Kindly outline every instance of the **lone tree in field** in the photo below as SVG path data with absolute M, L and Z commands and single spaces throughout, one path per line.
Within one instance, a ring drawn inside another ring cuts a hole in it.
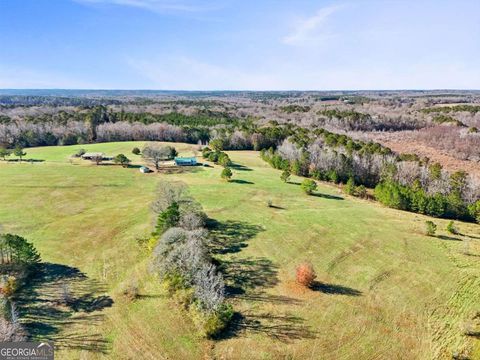
M 148 161 L 152 163 L 157 171 L 160 169 L 160 165 L 161 161 L 172 160 L 178 154 L 175 148 L 168 146 L 148 145 L 143 149 L 142 153 L 142 157 Z
M 290 179 L 291 174 L 289 170 L 287 169 L 283 171 L 280 177 L 283 182 L 288 183 Z
M 114 159 L 113 158 L 115 164 L 118 164 L 122 166 L 123 167 L 127 167 L 131 161 L 123 154 L 119 154 L 115 156 Z
M 312 287 L 313 284 L 317 276 L 313 267 L 310 263 L 304 263 L 299 265 L 296 269 L 296 281 L 300 284 L 306 287 Z
M 222 179 L 229 181 L 230 181 L 232 176 L 233 176 L 232 171 L 231 172 L 230 168 L 227 167 L 222 170 L 221 175 Z
M 459 232 L 456 226 L 455 225 L 453 220 L 447 224 L 447 225 L 446 229 L 448 233 L 455 235 L 455 234 L 459 234 Z
M 306 179 L 301 183 L 301 187 L 304 192 L 309 195 L 311 195 L 317 188 L 317 184 L 314 180 L 310 179 Z
M 103 155 L 96 155 L 91 157 L 91 161 L 95 163 L 96 165 L 100 165 L 100 164 L 103 160 Z
M 141 152 L 139 148 L 138 147 L 134 147 L 132 150 L 132 153 L 135 155 L 140 155 Z
M 6 157 L 11 155 L 11 152 L 7 149 L 3 147 L 0 147 L 0 157 L 3 158 L 4 162 L 6 159 Z
M 23 156 L 27 155 L 26 154 L 26 152 L 24 152 L 22 147 L 20 146 L 18 146 L 14 149 L 13 154 L 18 157 L 19 157 L 20 161 L 22 161 Z
M 427 236 L 434 236 L 437 229 L 437 225 L 434 222 L 430 221 L 425 221 L 426 229 L 425 231 Z

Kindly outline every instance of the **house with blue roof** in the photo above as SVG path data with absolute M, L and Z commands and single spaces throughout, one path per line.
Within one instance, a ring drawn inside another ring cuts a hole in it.
M 174 159 L 175 165 L 180 166 L 193 166 L 197 165 L 197 162 L 196 157 L 175 157 Z

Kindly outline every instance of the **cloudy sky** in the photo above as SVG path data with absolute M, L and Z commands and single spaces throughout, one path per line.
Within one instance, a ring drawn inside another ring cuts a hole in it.
M 195 1 L 191 0 L 0 0 L 0 88 L 167 89 L 198 90 L 280 90 L 381 89 L 480 89 L 480 0 L 352 0 L 348 1 L 226 0 Z

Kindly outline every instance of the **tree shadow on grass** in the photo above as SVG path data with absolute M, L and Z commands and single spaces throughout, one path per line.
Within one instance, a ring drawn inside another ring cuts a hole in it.
M 311 287 L 312 290 L 321 292 L 327 294 L 335 295 L 358 296 L 362 295 L 362 292 L 358 290 L 348 287 L 340 285 L 334 284 L 323 283 L 321 282 L 315 281 Z
M 253 182 L 245 180 L 239 179 L 233 179 L 229 181 L 230 183 L 243 184 L 254 184 Z
M 236 253 L 248 246 L 247 241 L 254 237 L 259 233 L 265 230 L 260 226 L 247 223 L 248 222 L 230 220 L 222 222 L 212 219 L 208 219 L 206 224 L 211 236 L 210 251 L 214 254 L 221 254 Z
M 278 267 L 271 260 L 264 257 L 243 257 L 235 255 L 226 259 L 215 259 L 224 278 L 227 298 L 252 302 L 295 306 L 300 304 L 300 300 L 285 296 L 267 294 L 265 290 L 274 287 L 279 283 L 278 274 Z M 312 338 L 315 334 L 305 325 L 303 319 L 295 316 L 285 315 L 260 314 L 248 312 L 242 313 L 236 312 L 227 330 L 216 339 L 226 339 L 238 336 L 244 332 L 261 334 L 284 342 L 299 339 Z M 259 232 L 263 231 L 262 227 L 244 222 L 231 221 L 221 222 L 209 218 L 207 225 L 212 235 L 211 250 L 213 254 L 236 254 L 247 246 L 247 241 L 256 236 Z
M 285 210 L 287 208 L 280 206 L 275 205 L 271 204 L 273 205 L 269 205 L 269 209 L 270 208 L 281 210 Z
M 4 161 L 7 162 L 24 163 L 32 163 L 41 162 L 45 162 L 45 160 L 41 159 L 25 159 L 25 158 L 20 161 L 19 159 L 8 159 Z
M 455 241 L 463 241 L 459 238 L 453 237 L 445 235 L 435 235 L 435 237 L 442 240 Z
M 252 290 L 264 289 L 274 287 L 279 281 L 277 276 L 278 268 L 269 259 L 253 257 L 245 258 L 238 258 L 236 257 L 231 259 L 222 261 L 220 268 L 224 276 L 226 287 L 227 296 L 233 296 L 245 294 Z
M 84 329 L 100 324 L 104 317 L 102 310 L 113 305 L 113 300 L 105 295 L 99 295 L 105 291 L 101 284 L 89 278 L 78 269 L 64 265 L 48 263 L 41 263 L 34 274 L 28 279 L 27 283 L 16 295 L 14 300 L 18 309 L 20 320 L 28 333 L 31 341 L 53 341 L 57 348 L 84 350 L 106 354 L 109 349 L 109 344 L 102 334 L 86 334 Z M 68 289 L 69 297 L 68 302 L 64 298 L 64 289 Z
M 236 163 L 234 163 L 230 165 L 231 168 L 238 171 L 252 171 L 252 169 L 243 165 Z
M 458 232 L 460 233 L 456 233 L 458 234 L 456 235 L 463 236 L 473 239 L 480 239 L 480 237 L 471 235 L 465 234 Z
M 290 342 L 294 340 L 315 338 L 315 333 L 309 327 L 304 324 L 303 318 L 291 315 L 273 315 L 268 313 L 260 314 L 255 314 L 251 313 L 243 314 L 237 312 L 234 315 L 229 327 L 218 339 L 219 340 L 235 337 L 242 333 L 252 333 L 261 334 L 283 342 Z
M 323 198 L 327 199 L 336 200 L 344 200 L 344 198 L 340 196 L 333 195 L 320 193 L 316 192 L 318 193 L 312 193 L 311 196 Z

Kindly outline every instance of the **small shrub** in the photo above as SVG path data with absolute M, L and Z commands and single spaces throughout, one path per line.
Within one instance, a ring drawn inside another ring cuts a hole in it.
M 287 169 L 283 171 L 280 177 L 283 182 L 288 183 L 290 179 L 291 174 L 289 170 Z
M 80 157 L 86 153 L 86 150 L 84 149 L 80 149 L 74 154 L 74 158 L 75 157 L 79 158 Z
M 425 222 L 426 228 L 426 235 L 429 236 L 434 236 L 437 229 L 437 225 L 433 222 L 431 221 L 427 221 Z
M 226 327 L 231 320 L 234 314 L 232 306 L 229 304 L 223 304 L 220 309 L 215 312 L 208 313 L 204 312 L 199 308 L 195 306 L 190 307 L 190 312 L 193 321 L 199 330 L 201 336 L 208 338 L 213 338 L 222 332 Z
M 452 219 L 447 225 L 446 229 L 448 233 L 453 234 L 458 234 L 458 230 L 454 223 L 454 222 Z
M 313 283 L 316 278 L 316 274 L 314 269 L 312 265 L 308 263 L 303 263 L 296 268 L 296 281 L 300 284 L 306 287 L 310 287 L 314 284 Z
M 126 284 L 122 290 L 122 294 L 127 300 L 132 301 L 133 301 L 138 298 L 139 294 L 139 289 L 138 285 L 136 281 L 132 281 L 127 284 Z
M 13 276 L 8 276 L 2 289 L 2 293 L 5 297 L 9 298 L 10 297 L 14 294 L 18 287 L 18 284 L 16 278 Z
M 356 189 L 354 179 L 351 177 L 350 177 L 347 182 L 344 189 L 345 193 L 352 196 L 356 194 Z
M 132 154 L 136 155 L 140 155 L 141 154 L 141 150 L 137 147 L 134 147 L 132 150 Z
M 356 196 L 362 198 L 362 199 L 366 199 L 367 197 L 367 191 L 365 186 L 364 185 L 360 185 L 355 188 L 355 192 Z
M 221 173 L 221 178 L 225 180 L 230 181 L 232 176 L 233 175 L 231 170 L 229 170 L 231 169 L 227 167 L 223 169 Z
M 317 188 L 317 184 L 314 180 L 310 179 L 306 179 L 301 183 L 301 187 L 304 192 L 309 195 L 311 195 Z

